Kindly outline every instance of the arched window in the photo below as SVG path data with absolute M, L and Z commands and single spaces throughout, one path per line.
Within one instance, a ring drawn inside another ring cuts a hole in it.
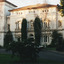
M 62 21 L 59 20 L 58 23 L 58 27 L 61 27 L 62 25 Z

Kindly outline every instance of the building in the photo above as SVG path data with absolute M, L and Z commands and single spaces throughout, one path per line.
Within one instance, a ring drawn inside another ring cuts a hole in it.
M 61 34 L 62 32 L 63 38 L 64 36 L 64 24 L 63 20 L 64 22 L 64 17 L 61 17 L 60 14 L 57 9 L 57 5 L 53 5 L 45 3 L 43 4 L 39 4 L 27 6 L 19 8 L 15 8 L 17 7 L 13 4 L 5 0 L 6 1 L 2 0 L 1 1 L 1 3 L 5 3 L 2 5 L 4 6 L 2 10 L 3 11 L 7 10 L 6 11 L 5 13 L 4 11 L 2 15 L 4 15 L 2 19 L 0 21 L 1 21 L 1 25 L 2 25 L 0 29 L 1 31 L 1 35 L 0 33 L 1 38 L 0 39 L 1 45 L 3 45 L 4 37 L 4 32 L 8 30 L 7 29 L 10 25 L 10 30 L 12 31 L 14 39 L 16 42 L 18 39 L 19 38 L 22 36 L 20 34 L 22 33 L 20 32 L 22 27 L 21 26 L 21 25 L 23 18 L 26 18 L 28 22 L 27 23 L 28 35 L 27 35 L 29 39 L 30 35 L 33 35 L 34 38 L 34 30 L 33 23 L 35 19 L 37 16 L 42 20 L 42 25 L 43 23 L 42 28 L 42 32 L 41 45 L 45 45 L 43 44 L 48 45 L 51 43 L 51 35 L 53 30 L 58 30 Z M 4 8 L 5 7 L 7 8 Z
M 15 9 L 17 6 L 5 0 L 0 0 L 0 45 L 3 45 L 4 41 L 4 34 L 6 30 L 7 32 L 7 16 L 11 15 L 9 14 L 11 13 L 7 10 Z

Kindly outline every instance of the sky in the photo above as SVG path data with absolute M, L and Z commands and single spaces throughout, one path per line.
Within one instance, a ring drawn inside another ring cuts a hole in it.
M 18 6 L 18 7 L 29 6 L 27 5 L 32 5 L 40 3 L 42 3 L 40 4 L 44 3 L 45 0 L 6 0 Z M 55 5 L 60 3 L 60 0 L 47 0 L 47 3 L 52 4 L 54 4 Z

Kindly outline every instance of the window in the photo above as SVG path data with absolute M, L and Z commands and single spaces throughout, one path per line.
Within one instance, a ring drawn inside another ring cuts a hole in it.
M 44 38 L 44 42 L 47 42 L 47 36 L 45 34 Z
M 35 9 L 34 11 L 29 11 L 29 13 L 35 13 Z
M 34 12 L 35 14 L 35 11 Z
M 21 29 L 21 21 L 17 21 L 19 22 L 16 22 L 16 29 Z
M 18 12 L 17 13 L 18 15 Z
M 45 11 L 46 13 L 46 10 Z
M 48 43 L 49 41 L 49 35 L 48 37 Z
M 62 21 L 59 20 L 58 23 L 58 27 L 61 27 L 62 25 Z
M 17 16 L 19 14 L 22 14 L 22 12 L 17 12 Z
M 48 24 L 47 22 L 48 25 L 48 28 L 50 28 L 50 20 L 48 20 Z
M 22 15 L 22 12 L 21 13 Z
M 43 24 L 43 28 L 50 28 L 50 20 L 48 20 L 44 19 Z
M 16 29 L 19 29 L 19 25 L 17 21 L 16 24 Z
M 33 28 L 33 20 L 30 21 L 31 28 Z
M 41 11 L 44 12 L 44 11 L 45 10 Z
M 47 22 L 44 22 L 44 28 L 47 28 Z
M 42 12 L 48 12 L 50 10 L 42 10 Z

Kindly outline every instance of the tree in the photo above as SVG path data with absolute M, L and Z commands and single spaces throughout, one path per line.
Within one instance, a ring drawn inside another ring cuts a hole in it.
M 41 33 L 42 28 L 41 24 L 41 20 L 37 17 L 36 16 L 34 23 L 34 27 L 35 37 L 35 41 L 36 45 L 40 46 L 38 45 L 40 45 Z
M 60 0 L 60 6 L 58 3 L 57 7 L 59 11 L 60 12 L 62 17 L 64 16 L 64 0 Z
M 27 38 L 27 20 L 25 19 L 23 19 L 22 22 L 21 34 L 22 41 L 25 41 Z
M 22 63 L 23 62 L 36 62 L 37 60 L 38 55 L 39 51 L 38 47 L 37 46 L 36 44 L 35 46 L 34 39 L 32 38 L 27 39 L 27 20 L 25 19 L 23 19 L 22 24 L 22 30 L 21 28 L 22 36 L 21 34 L 22 38 L 22 42 L 21 43 L 18 39 L 18 42 L 13 41 L 12 44 L 11 42 L 9 46 L 8 47 L 9 52 L 11 49 L 12 53 L 12 57 L 14 57 L 14 55 L 20 56 L 19 57 Z M 31 34 L 31 36 L 32 36 L 32 35 Z
M 10 28 L 4 37 L 4 47 L 6 47 L 6 49 L 13 40 L 13 36 L 11 30 L 10 32 Z
M 62 45 L 62 41 L 63 37 L 62 39 L 62 34 L 57 32 L 55 29 L 52 34 L 52 41 L 51 45 L 57 48 L 61 45 Z

